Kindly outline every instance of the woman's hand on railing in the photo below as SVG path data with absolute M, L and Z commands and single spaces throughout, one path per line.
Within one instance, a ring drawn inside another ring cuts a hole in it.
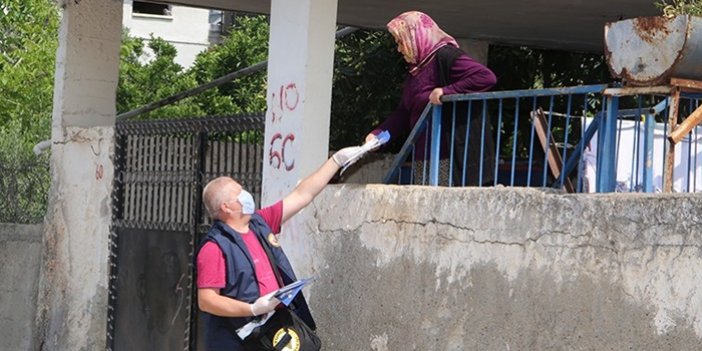
M 371 141 L 376 138 L 376 135 L 372 133 L 369 133 L 366 137 L 364 141 L 364 143 L 370 142 Z
M 429 99 L 430 103 L 437 105 L 443 104 L 442 103 L 440 99 L 444 94 L 443 89 L 440 87 L 436 87 L 430 94 Z

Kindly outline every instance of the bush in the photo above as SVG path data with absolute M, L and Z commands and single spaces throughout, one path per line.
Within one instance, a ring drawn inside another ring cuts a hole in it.
M 667 0 L 661 0 L 657 2 L 654 5 L 662 11 L 664 16 L 670 18 L 680 15 L 685 15 L 702 16 L 702 0 L 670 0 L 670 2 Z

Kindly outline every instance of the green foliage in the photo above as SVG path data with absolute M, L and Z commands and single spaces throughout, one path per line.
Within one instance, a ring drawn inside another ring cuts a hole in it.
M 120 51 L 120 75 L 117 93 L 117 110 L 119 114 L 195 87 L 197 83 L 193 77 L 184 73 L 183 68 L 174 61 L 177 52 L 173 45 L 160 38 L 151 37 L 146 44 L 144 39 L 130 37 L 125 30 Z M 142 119 L 155 118 L 172 118 L 197 116 L 203 113 L 202 108 L 186 100 L 166 106 L 138 117 Z M 143 57 L 151 53 L 154 57 L 146 63 L 142 62 Z
M 497 76 L 498 82 L 494 90 L 535 89 L 606 83 L 611 79 L 604 56 L 600 54 L 577 53 L 555 50 L 543 50 L 524 47 L 512 47 L 495 45 L 490 47 L 488 65 Z
M 249 16 L 239 15 L 234 18 L 233 28 L 220 44 L 198 55 L 194 64 L 189 73 L 193 75 L 198 84 L 203 84 L 230 73 L 243 69 L 267 59 L 269 25 L 267 16 Z M 239 78 L 206 92 L 195 98 L 196 102 L 203 108 L 208 115 L 234 115 L 246 113 L 259 113 L 265 111 L 266 105 L 266 71 L 260 71 L 257 73 Z
M 59 12 L 55 4 L 50 0 L 1 0 L 0 6 L 0 222 L 27 223 L 40 222 L 46 210 L 47 196 L 50 181 L 47 156 L 37 157 L 32 152 L 33 145 L 50 137 L 51 115 L 53 100 L 53 88 L 56 51 L 58 43 Z
M 391 35 L 385 31 L 377 31 L 359 30 L 337 41 L 336 47 L 332 96 L 330 142 L 331 150 L 361 143 L 370 130 L 387 117 L 396 107 L 399 101 L 403 81 L 408 73 L 403 60 L 396 50 L 396 45 Z
M 497 76 L 498 80 L 495 90 L 534 89 L 608 83 L 612 80 L 604 56 L 600 54 L 577 53 L 554 50 L 543 50 L 524 47 L 491 46 L 489 54 L 489 66 Z M 502 134 L 502 155 L 511 155 L 511 149 L 515 136 L 517 140 L 517 157 L 528 157 L 532 130 L 532 125 L 529 115 L 534 108 L 533 103 L 524 101 L 520 104 L 517 134 L 514 135 L 514 123 L 513 112 L 516 108 L 514 99 L 505 99 L 503 103 L 503 109 L 510 117 L 503 120 L 502 129 L 498 132 Z M 557 124 L 565 122 L 557 117 L 553 122 L 553 132 L 556 140 L 564 140 L 565 133 L 569 132 L 569 141 L 577 140 L 581 132 L 580 123 L 571 123 L 566 132 L 565 125 L 561 126 Z M 564 98 L 553 99 L 553 110 L 557 112 L 566 112 L 568 108 L 568 100 Z M 577 115 L 582 113 L 584 101 L 579 99 L 571 101 L 571 113 Z M 536 107 L 549 108 L 551 101 L 536 101 Z M 490 116 L 497 116 L 499 111 L 490 111 Z
M 662 11 L 664 16 L 670 18 L 680 15 L 685 15 L 702 16 L 702 0 L 659 0 L 653 4 Z
M 0 127 L 8 127 L 19 128 L 21 140 L 38 141 L 48 138 L 50 134 L 51 115 L 53 96 L 53 83 L 59 19 L 58 8 L 49 0 L 3 0 L 0 4 L 0 93 Z
M 0 222 L 9 223 L 37 223 L 41 221 L 46 211 L 48 190 L 50 185 L 49 161 L 47 153 L 38 157 L 32 153 L 33 141 L 28 139 L 21 131 L 20 121 L 14 120 L 3 126 L 0 126 L 0 197 Z
M 124 34 L 121 51 L 120 78 L 117 96 L 117 107 L 119 114 L 190 89 L 267 59 L 268 22 L 266 16 L 236 16 L 234 23 L 234 30 L 218 45 L 198 55 L 192 67 L 186 71 L 174 61 L 176 53 L 174 46 L 159 38 L 152 38 L 147 41 Z M 265 71 L 236 79 L 231 82 L 137 117 L 139 119 L 155 119 L 189 117 L 197 117 L 207 115 L 234 115 L 248 113 L 260 113 L 265 110 L 266 102 Z M 150 55 L 154 57 L 146 59 Z

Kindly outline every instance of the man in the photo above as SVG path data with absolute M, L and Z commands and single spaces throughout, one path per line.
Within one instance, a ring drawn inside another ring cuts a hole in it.
M 267 247 L 276 261 L 284 284 L 288 284 L 296 280 L 293 270 L 277 239 L 282 224 L 310 203 L 341 167 L 353 163 L 365 153 L 360 147 L 348 147 L 337 152 L 317 170 L 297 185 L 295 189 L 283 199 L 268 207 L 255 211 L 254 198 L 230 177 L 219 177 L 208 183 L 203 192 L 203 203 L 214 222 L 197 255 L 198 287 L 198 302 L 200 310 L 204 313 L 206 350 L 245 350 L 235 331 L 256 316 L 273 311 L 280 302 L 271 295 L 280 287 L 263 245 Z M 291 305 L 299 317 L 313 329 L 315 325 L 303 296 L 299 293 Z

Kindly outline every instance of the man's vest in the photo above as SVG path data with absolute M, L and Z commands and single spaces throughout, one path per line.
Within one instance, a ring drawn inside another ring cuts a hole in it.
M 260 295 L 258 284 L 255 274 L 253 262 L 246 245 L 241 236 L 230 227 L 220 221 L 215 221 L 208 233 L 203 239 L 200 249 L 206 242 L 211 241 L 217 244 L 221 250 L 225 259 L 226 269 L 226 286 L 220 290 L 220 294 L 248 303 L 253 303 Z M 253 318 L 251 317 L 230 318 L 216 316 L 206 312 L 202 312 L 202 320 L 205 326 L 205 342 L 207 349 L 244 350 L 235 331 Z M 266 247 L 275 259 L 284 285 L 289 284 L 297 280 L 288 259 L 281 248 L 270 243 L 269 237 L 274 237 L 270 228 L 257 212 L 251 216 L 249 227 Z M 304 322 L 313 329 L 317 329 L 303 295 L 299 293 L 290 306 Z

